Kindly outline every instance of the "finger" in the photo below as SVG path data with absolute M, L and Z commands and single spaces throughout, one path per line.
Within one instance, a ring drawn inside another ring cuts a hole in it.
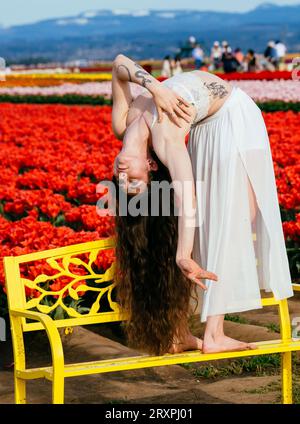
M 190 123 L 191 122 L 191 118 L 189 114 L 188 114 L 179 107 L 180 106 L 175 105 L 174 107 L 175 111 L 177 114 L 178 115 L 184 119 L 187 123 Z
M 208 277 L 207 278 L 217 281 L 218 281 L 218 276 L 215 274 L 211 272 L 208 272 Z
M 192 112 L 191 108 L 186 108 L 186 106 L 182 105 L 178 105 L 184 113 L 188 115 L 191 118 L 193 115 L 193 110 Z
M 259 347 L 254 343 L 248 343 L 248 349 L 256 349 Z
M 160 107 L 157 107 L 158 117 L 158 122 L 161 123 L 163 119 L 163 115 L 162 110 Z
M 206 285 L 203 283 L 202 282 L 199 278 L 194 277 L 194 278 L 191 279 L 191 281 L 198 285 L 204 290 L 206 291 L 207 289 Z
M 188 273 L 187 271 L 187 277 L 190 279 L 196 279 L 194 278 L 198 279 L 201 278 L 193 271 L 194 272 L 189 271 Z
M 168 112 L 168 115 L 172 122 L 176 123 L 174 124 L 177 125 L 180 129 L 181 127 L 181 126 L 178 118 L 176 114 L 176 112 L 175 114 L 172 110 L 169 114 Z
M 183 98 L 179 96 L 178 99 L 178 101 L 181 101 L 185 106 L 189 107 L 190 106 L 189 102 L 188 102 Z
M 192 116 L 193 112 L 190 106 L 191 105 L 187 106 L 184 104 L 183 104 L 180 100 L 176 102 L 176 105 L 181 108 L 182 111 L 186 113 L 190 116 Z
M 197 274 L 197 277 L 199 277 L 203 279 L 208 279 L 216 281 L 218 281 L 218 277 L 216 276 L 217 275 L 211 272 L 205 271 L 206 272 L 201 272 Z
M 193 272 L 191 272 L 186 275 L 190 280 L 199 285 L 204 289 L 206 290 L 207 288 L 205 284 L 200 280 L 202 280 L 202 276 L 201 278 L 195 271 Z

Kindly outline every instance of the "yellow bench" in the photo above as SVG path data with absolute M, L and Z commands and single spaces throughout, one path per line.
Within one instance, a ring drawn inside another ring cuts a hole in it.
M 160 356 L 141 355 L 133 357 L 109 359 L 65 365 L 62 343 L 58 328 L 63 328 L 109 322 L 122 321 L 128 318 L 126 311 L 121 311 L 117 303 L 112 300 L 112 292 L 115 286 L 113 281 L 114 269 L 114 264 L 102 274 L 95 272 L 93 265 L 98 255 L 105 250 L 114 248 L 114 238 L 85 243 L 13 257 L 4 257 L 4 263 L 14 354 L 15 403 L 26 403 L 26 380 L 45 378 L 52 382 L 52 402 L 56 404 L 64 403 L 64 378 L 93 374 L 166 365 L 260 355 L 277 353 L 281 353 L 282 361 L 282 403 L 292 403 L 292 368 L 291 355 L 292 351 L 300 350 L 300 341 L 293 341 L 291 334 L 290 320 L 287 301 L 276 301 L 273 297 L 261 299 L 263 306 L 278 305 L 280 321 L 281 336 L 279 340 L 258 342 L 256 350 L 210 354 L 203 354 L 199 351 L 188 351 L 177 354 L 167 354 Z M 52 366 L 26 369 L 23 332 L 45 329 L 48 336 L 52 354 Z M 64 305 L 64 293 L 68 290 L 69 296 L 76 301 L 80 292 L 94 292 L 96 298 L 88 313 L 82 314 L 69 305 Z M 42 273 L 36 276 L 33 280 L 23 277 L 20 270 L 36 261 L 43 261 L 47 266 L 52 268 L 54 273 L 50 276 Z M 44 285 L 61 277 L 69 278 L 70 282 L 58 291 L 52 291 Z M 53 320 L 48 314 L 59 306 L 67 313 L 69 318 Z M 101 311 L 101 299 L 105 293 L 111 311 Z M 30 290 L 36 290 L 37 296 L 27 300 L 25 292 L 26 287 Z M 45 304 L 45 296 L 57 296 L 53 304 Z M 84 268 L 86 275 L 79 275 L 74 271 L 73 266 Z

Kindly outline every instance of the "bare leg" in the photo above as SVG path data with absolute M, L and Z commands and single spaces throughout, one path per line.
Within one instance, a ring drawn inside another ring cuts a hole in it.
M 206 326 L 203 343 L 203 353 L 223 352 L 228 351 L 235 351 L 253 349 L 257 348 L 254 343 L 248 343 L 233 339 L 229 337 L 224 334 L 224 315 L 214 315 L 212 316 L 208 316 Z M 251 222 L 255 231 L 256 214 L 257 216 L 258 206 L 255 194 L 251 183 L 248 176 L 248 184 L 247 184 Z
M 216 315 L 207 317 L 207 322 L 204 336 L 202 353 L 226 352 L 227 351 L 236 351 L 252 349 L 256 348 L 255 344 L 251 343 L 248 343 L 233 339 L 227 336 L 225 336 L 223 327 L 224 325 L 224 315 Z

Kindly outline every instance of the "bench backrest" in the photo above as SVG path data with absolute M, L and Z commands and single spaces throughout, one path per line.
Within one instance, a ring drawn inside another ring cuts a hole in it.
M 65 327 L 127 320 L 130 312 L 122 310 L 119 305 L 114 299 L 114 289 L 116 285 L 114 278 L 115 267 L 114 256 L 115 240 L 113 236 L 105 239 L 37 252 L 25 255 L 4 257 L 4 267 L 9 309 L 35 310 L 53 316 L 56 327 Z M 282 339 L 289 339 L 291 335 L 290 320 L 287 299 L 277 300 L 273 296 L 262 299 L 262 306 L 278 305 L 279 309 L 280 330 Z M 41 323 L 27 321 L 21 317 L 23 331 L 30 331 L 44 329 Z M 82 301 L 87 303 L 85 308 L 80 305 Z
M 128 316 L 125 312 L 120 310 L 118 303 L 114 299 L 114 292 L 115 284 L 113 280 L 115 267 L 114 256 L 115 239 L 111 237 L 106 239 L 63 247 L 14 257 L 4 257 L 4 266 L 8 299 L 10 309 L 34 310 L 53 316 L 56 327 L 64 327 L 126 320 Z M 36 322 L 29 322 L 22 318 L 23 331 L 29 331 L 43 329 L 42 325 Z

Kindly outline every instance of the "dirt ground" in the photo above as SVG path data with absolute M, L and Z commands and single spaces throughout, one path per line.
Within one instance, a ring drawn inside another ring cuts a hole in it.
M 176 404 L 213 404 L 218 403 L 243 404 L 280 403 L 280 372 L 273 375 L 258 375 L 254 373 L 244 372 L 240 375 L 230 374 L 224 377 L 210 378 L 196 376 L 192 368 L 176 365 L 171 365 L 145 369 L 133 370 L 66 379 L 65 396 L 65 403 L 107 404 L 111 403 Z M 76 327 L 72 335 L 63 335 L 64 350 L 67 363 L 138 355 L 139 353 L 125 346 L 122 342 L 120 329 L 117 323 L 110 326 L 98 326 Z M 280 338 L 276 328 L 279 324 L 276 306 L 231 315 L 247 323 L 225 321 L 225 331 L 229 336 L 246 341 L 260 341 Z M 0 343 L 0 364 L 2 368 L 0 372 L 0 404 L 13 403 L 13 367 L 8 365 L 12 362 L 12 354 L 9 343 Z M 47 341 L 40 332 L 26 341 L 27 367 L 36 367 L 50 364 L 50 353 Z M 51 383 L 45 380 L 35 380 L 27 383 L 27 403 L 51 403 Z M 289 302 L 290 313 L 291 317 L 300 316 L 300 294 L 296 294 Z M 191 321 L 191 331 L 198 336 L 203 336 L 204 325 L 200 323 L 199 315 L 194 315 Z M 219 367 L 228 365 L 230 361 L 222 361 L 198 364 L 199 369 L 211 365 Z

